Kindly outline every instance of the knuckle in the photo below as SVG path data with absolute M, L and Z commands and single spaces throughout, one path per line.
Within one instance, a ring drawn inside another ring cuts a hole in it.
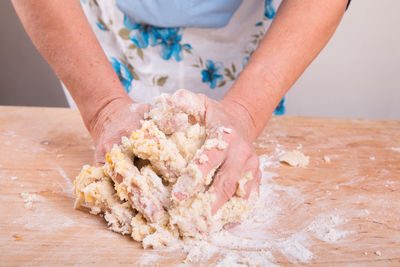
M 224 176 L 219 175 L 219 176 L 215 178 L 218 178 L 218 181 L 216 185 L 219 196 L 223 201 L 223 202 L 227 202 L 231 197 L 233 195 L 232 188 L 232 183 Z
M 228 201 L 230 199 L 231 195 L 229 194 L 229 190 L 224 186 L 222 186 L 221 191 L 221 196 L 223 197 L 224 201 Z
M 235 187 L 235 183 L 234 183 L 230 180 L 226 178 L 225 178 L 223 183 L 222 184 L 222 193 L 223 195 L 226 200 L 229 200 L 233 194 L 236 188 Z
M 250 157 L 252 153 L 252 149 L 249 145 L 244 143 L 242 146 L 242 154 L 248 157 Z
M 256 155 L 254 155 L 250 158 L 252 166 L 255 166 L 253 167 L 258 168 L 260 164 L 260 161 L 258 156 Z

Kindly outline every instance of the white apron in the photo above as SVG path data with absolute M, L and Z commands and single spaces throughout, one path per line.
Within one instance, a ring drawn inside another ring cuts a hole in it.
M 153 103 L 153 98 L 162 93 L 172 93 L 181 88 L 206 95 L 214 99 L 219 100 L 226 94 L 256 48 L 270 25 L 281 0 L 244 0 L 227 25 L 222 28 L 162 28 L 138 24 L 128 19 L 118 8 L 114 0 L 81 0 L 82 6 L 90 24 L 105 53 L 130 97 L 137 102 Z M 284 114 L 283 99 L 275 111 L 275 114 Z M 76 107 L 68 91 L 64 88 L 70 107 Z

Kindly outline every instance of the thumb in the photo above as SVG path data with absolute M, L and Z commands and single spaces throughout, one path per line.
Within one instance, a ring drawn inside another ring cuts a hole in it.
M 100 167 L 104 165 L 105 163 L 105 151 L 100 147 L 102 146 L 96 146 L 94 153 L 94 164 L 96 167 Z
M 100 144 L 95 147 L 94 156 L 94 165 L 97 167 L 99 167 L 105 164 L 106 160 L 106 153 L 110 152 L 114 144 L 120 143 L 116 141 L 118 139 L 112 139 L 107 142 L 103 143 Z

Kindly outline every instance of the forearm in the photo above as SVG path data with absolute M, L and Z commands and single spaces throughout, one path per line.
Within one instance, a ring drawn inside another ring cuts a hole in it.
M 96 38 L 81 8 L 79 1 L 75 0 L 71 0 L 67 1 L 63 0 L 37 0 L 33 1 L 19 0 L 13 0 L 13 4 L 28 34 L 37 48 L 69 90 L 80 111 L 86 126 L 90 128 L 91 122 L 103 106 L 117 98 L 126 97 L 126 93 Z
M 248 111 L 251 123 L 249 131 L 250 139 L 254 140 L 262 131 L 280 100 L 327 43 L 337 27 L 345 11 L 347 0 L 329 0 L 325 1 L 311 0 L 284 0 L 281 5 L 268 31 L 252 56 L 247 66 L 242 72 L 235 83 L 222 101 L 238 104 Z

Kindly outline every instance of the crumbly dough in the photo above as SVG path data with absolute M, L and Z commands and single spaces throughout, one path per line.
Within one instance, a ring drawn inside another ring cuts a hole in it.
M 306 156 L 301 152 L 297 150 L 295 150 L 287 152 L 279 158 L 280 161 L 288 164 L 295 167 L 306 167 L 309 163 L 309 156 Z
M 24 208 L 28 209 L 32 209 L 33 208 L 33 204 L 36 199 L 37 198 L 35 194 L 25 193 L 27 192 L 22 192 L 20 195 L 24 202 Z
M 143 248 L 168 246 L 186 239 L 204 239 L 210 232 L 218 231 L 226 224 L 239 222 L 249 215 L 251 205 L 240 196 L 245 196 L 244 185 L 253 178 L 249 172 L 239 183 L 237 194 L 212 216 L 211 205 L 216 196 L 207 191 L 218 168 L 214 169 L 204 178 L 197 164 L 205 164 L 209 159 L 203 152 L 215 148 L 221 150 L 226 149 L 227 143 L 222 140 L 222 134 L 231 134 L 231 129 L 223 127 L 217 128 L 218 138 L 207 139 L 207 132 L 204 126 L 205 108 L 189 96 L 183 101 L 175 101 L 176 95 L 163 94 L 156 101 L 158 105 L 145 115 L 141 129 L 133 132 L 129 138 L 123 137 L 120 145 L 115 145 L 106 156 L 106 164 L 101 167 L 84 166 L 74 182 L 74 193 L 76 197 L 75 208 L 83 207 L 89 209 L 91 214 L 102 215 L 107 222 L 110 229 L 123 235 L 128 234 L 135 240 L 142 242 Z
M 236 191 L 236 195 L 240 197 L 244 197 L 246 194 L 245 187 L 246 183 L 253 179 L 252 173 L 251 172 L 247 172 L 244 177 L 238 181 L 238 186 Z

